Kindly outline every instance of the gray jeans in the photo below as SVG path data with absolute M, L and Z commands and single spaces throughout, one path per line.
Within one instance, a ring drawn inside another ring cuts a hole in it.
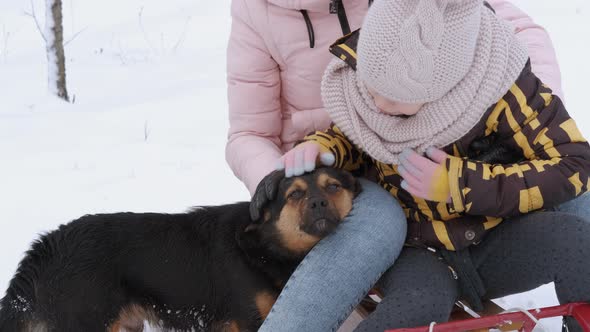
M 547 283 L 554 282 L 558 299 L 562 303 L 577 301 L 590 301 L 590 265 L 587 260 L 590 255 L 590 220 L 571 214 L 558 211 L 532 213 L 524 216 L 506 220 L 490 233 L 480 244 L 469 249 L 472 261 L 483 282 L 485 289 L 484 299 L 491 299 L 530 290 Z M 386 329 L 427 325 L 433 321 L 442 322 L 447 321 L 455 302 L 460 295 L 458 284 L 451 274 L 447 264 L 438 255 L 422 249 L 405 248 L 393 267 L 383 276 L 378 285 L 382 290 L 384 298 L 375 311 L 364 321 L 360 324 L 356 331 L 382 331 Z M 569 322 L 571 331 L 581 331 L 577 323 Z M 590 205 L 584 204 L 587 212 Z M 571 203 L 579 208 L 583 205 Z

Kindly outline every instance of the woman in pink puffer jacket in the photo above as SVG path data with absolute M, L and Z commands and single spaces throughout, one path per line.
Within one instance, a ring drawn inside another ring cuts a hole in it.
M 275 169 L 277 160 L 307 133 L 327 128 L 331 121 L 321 105 L 320 84 L 324 69 L 332 57 L 328 48 L 337 38 L 360 27 L 371 1 L 363 0 L 232 0 L 232 27 L 227 56 L 228 90 L 230 127 L 226 149 L 226 158 L 230 167 L 252 194 L 263 176 Z M 398 203 L 384 190 L 367 181 L 363 181 L 363 192 L 356 200 L 352 215 L 334 234 L 320 242 L 309 254 L 288 283 L 260 331 L 328 331 L 337 327 L 379 277 L 397 259 L 405 238 L 405 217 Z M 528 46 L 534 72 L 562 98 L 560 74 L 552 44 L 545 30 L 536 24 L 528 16 L 506 0 L 489 0 L 498 16 L 512 23 L 516 33 Z

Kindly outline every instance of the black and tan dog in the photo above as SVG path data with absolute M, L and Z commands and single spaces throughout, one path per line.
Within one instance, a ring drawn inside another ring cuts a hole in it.
M 184 214 L 128 213 L 89 215 L 62 226 L 35 242 L 22 260 L 5 296 L 0 303 L 0 332 L 46 332 L 143 331 L 144 320 L 163 329 L 206 331 L 256 331 L 266 316 L 285 282 L 306 253 L 322 238 L 331 232 L 351 210 L 353 199 L 360 190 L 358 182 L 349 173 L 329 168 L 322 168 L 313 173 L 288 179 L 278 172 L 270 174 L 260 185 L 253 201 L 219 206 L 197 208 Z

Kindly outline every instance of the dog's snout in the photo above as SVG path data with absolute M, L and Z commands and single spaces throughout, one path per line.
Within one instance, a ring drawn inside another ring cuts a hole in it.
M 320 209 L 325 208 L 328 206 L 328 202 L 326 199 L 322 198 L 313 198 L 315 199 L 311 199 L 309 204 L 311 209 Z
M 338 221 L 332 210 L 331 203 L 328 198 L 320 195 L 310 196 L 307 205 L 307 213 L 303 227 L 304 231 L 309 234 L 322 238 L 332 231 L 338 223 Z

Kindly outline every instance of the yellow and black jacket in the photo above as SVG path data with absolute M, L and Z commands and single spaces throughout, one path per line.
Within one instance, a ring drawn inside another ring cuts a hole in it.
M 304 141 L 313 140 L 329 149 L 336 157 L 335 166 L 360 173 L 377 172 L 378 182 L 400 201 L 408 220 L 408 244 L 436 247 L 457 250 L 479 242 L 488 230 L 498 225 L 504 219 L 537 210 L 553 207 L 588 191 L 590 168 L 590 147 L 567 112 L 561 100 L 533 74 L 528 63 L 518 79 L 502 99 L 488 109 L 478 124 L 462 138 L 442 149 L 449 155 L 446 165 L 453 203 L 438 203 L 414 197 L 400 187 L 401 178 L 397 171 L 397 166 L 385 164 L 373 159 L 349 141 L 335 125 L 323 132 L 317 132 L 306 137 Z M 496 144 L 500 144 L 514 151 L 522 157 L 522 162 L 511 164 L 487 164 L 467 157 L 468 149 L 472 141 L 494 136 Z M 358 30 L 338 40 L 331 48 L 331 52 L 355 68 L 356 63 L 356 44 L 358 37 Z

